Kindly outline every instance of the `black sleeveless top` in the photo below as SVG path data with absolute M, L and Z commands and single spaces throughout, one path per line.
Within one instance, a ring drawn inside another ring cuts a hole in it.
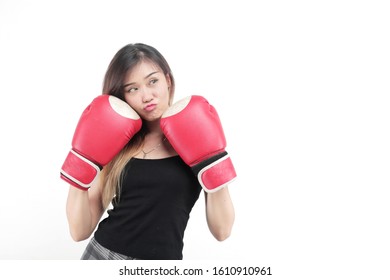
M 95 239 L 103 246 L 118 253 L 141 259 L 166 260 L 182 259 L 184 233 L 192 209 L 200 194 L 201 187 L 191 170 L 178 156 L 161 159 L 140 159 L 134 158 L 126 165 L 120 200 L 108 213 L 108 217 L 101 221 L 94 235 Z

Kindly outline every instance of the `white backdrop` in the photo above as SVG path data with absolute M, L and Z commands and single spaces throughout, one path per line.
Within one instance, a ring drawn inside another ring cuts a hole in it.
M 389 9 L 380 1 L 124 1 L 88 1 L 0 0 L 0 17 L 1 159 L 0 260 L 71 260 L 79 258 L 87 242 L 73 243 L 68 232 L 65 210 L 68 185 L 59 178 L 59 170 L 68 151 L 75 126 L 82 111 L 96 95 L 100 94 L 103 76 L 111 58 L 124 44 L 140 42 L 152 45 L 161 51 L 171 65 L 177 82 L 176 100 L 191 94 L 205 95 L 219 112 L 228 142 L 228 149 L 239 177 L 230 187 L 236 210 L 236 222 L 231 237 L 223 243 L 215 241 L 207 229 L 203 196 L 194 208 L 185 237 L 184 258 L 188 260 L 256 260 L 293 279 L 302 279 L 306 275 L 317 275 L 314 279 L 345 279 L 351 276 L 378 279 L 390 274 L 386 267 L 389 263 L 390 210 L 388 193 L 390 160 L 389 107 L 389 77 L 390 72 Z

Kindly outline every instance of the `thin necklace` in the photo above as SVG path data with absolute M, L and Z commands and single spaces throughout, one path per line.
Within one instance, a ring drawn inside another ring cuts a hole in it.
M 158 149 L 161 145 L 166 139 L 166 137 L 164 137 L 164 139 L 158 144 L 150 150 L 147 152 L 145 152 L 142 148 L 141 150 L 143 153 L 143 159 L 145 159 L 147 155 L 148 154 Z

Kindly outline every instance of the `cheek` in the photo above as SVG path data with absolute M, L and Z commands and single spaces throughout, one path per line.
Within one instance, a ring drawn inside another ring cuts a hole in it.
M 163 99 L 167 101 L 168 102 L 169 102 L 170 96 L 170 89 L 169 91 L 168 86 L 167 84 L 163 84 L 165 85 L 160 88 L 161 95 L 161 99 Z
M 138 112 L 139 111 L 139 107 L 138 103 L 134 97 L 130 97 L 129 95 L 125 94 L 124 98 L 127 104 L 129 104 L 134 110 Z
M 132 101 L 130 97 L 126 94 L 124 96 L 125 101 L 131 106 L 132 106 Z

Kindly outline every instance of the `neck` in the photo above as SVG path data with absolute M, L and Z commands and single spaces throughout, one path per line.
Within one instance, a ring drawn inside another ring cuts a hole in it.
M 150 134 L 156 134 L 163 135 L 163 133 L 160 126 L 160 120 L 158 120 L 151 122 L 147 122 L 145 125 L 147 129 L 149 135 Z

